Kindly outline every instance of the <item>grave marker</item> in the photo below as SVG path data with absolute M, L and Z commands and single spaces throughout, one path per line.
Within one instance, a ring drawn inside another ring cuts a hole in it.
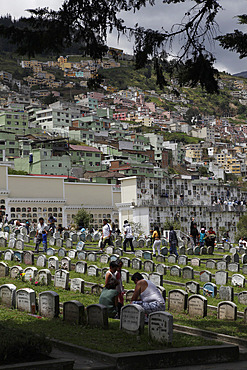
M 38 267 L 45 268 L 47 263 L 47 259 L 45 255 L 43 254 L 44 255 L 39 255 L 37 259 L 37 263 L 36 263 Z
M 209 282 L 210 283 L 205 283 L 203 287 L 203 294 L 204 296 L 208 296 L 214 298 L 216 297 L 217 293 L 217 288 L 216 284 Z
M 90 265 L 89 267 L 88 265 L 87 271 L 87 275 L 90 276 L 98 276 L 99 274 L 99 268 L 95 265 Z
M 231 281 L 233 286 L 242 287 L 246 286 L 245 285 L 245 279 L 243 275 L 239 274 L 234 274 L 233 276 L 232 274 L 232 279 Z
M 228 281 L 228 272 L 226 271 L 216 271 L 215 274 L 215 281 L 216 285 L 226 285 Z
M 79 273 L 84 274 L 87 272 L 87 263 L 83 261 L 79 261 L 77 262 L 76 263 L 75 268 L 75 272 Z
M 217 268 L 216 267 L 216 262 L 217 261 L 213 260 L 210 259 L 206 261 L 206 268 L 213 269 Z
M 200 258 L 195 257 L 190 259 L 192 260 L 190 262 L 192 267 L 193 266 L 200 266 Z
M 120 329 L 125 331 L 128 333 L 138 335 L 143 333 L 144 331 L 144 326 L 145 318 L 144 309 L 140 306 L 136 304 L 130 304 L 132 305 L 127 305 L 122 307 L 121 309 L 120 322 Z
M 58 249 L 58 257 L 65 257 L 67 253 L 66 249 L 62 247 Z
M 163 275 L 160 274 L 156 272 L 152 272 L 154 273 L 150 273 L 149 276 L 149 280 L 154 284 L 157 286 L 163 286 Z
M 71 271 L 71 259 L 68 257 L 63 257 L 61 260 L 61 269 L 69 271 Z
M 86 307 L 87 314 L 87 324 L 92 327 L 98 327 L 106 329 L 108 328 L 108 320 L 107 307 L 103 305 L 99 304 L 93 304 Z
M 239 272 L 239 263 L 233 262 L 231 263 L 229 263 L 228 266 L 228 270 L 231 272 Z
M 69 284 L 69 272 L 65 270 L 61 269 L 55 271 L 54 280 L 54 286 L 60 288 L 62 288 L 68 290 Z
M 38 271 L 37 278 L 38 282 L 42 285 L 50 285 L 51 283 L 51 273 L 49 269 L 42 269 Z
M 11 308 L 15 308 L 16 302 L 16 286 L 12 284 L 5 284 L 0 286 L 0 303 L 4 305 Z
M 200 281 L 203 282 L 211 282 L 212 276 L 211 272 L 210 272 L 206 270 L 202 271 L 200 273 Z
M 131 263 L 132 267 L 132 269 L 139 270 L 143 269 L 142 268 L 142 261 L 138 258 L 133 258 Z
M 52 269 L 57 270 L 59 269 L 59 262 L 58 257 L 54 256 L 50 257 L 49 256 L 48 263 L 48 269 Z
M 16 308 L 18 309 L 26 312 L 35 314 L 36 310 L 36 303 L 35 292 L 33 289 L 27 288 L 23 288 L 16 291 Z
M 185 279 L 194 279 L 194 272 L 193 268 L 189 266 L 186 266 L 182 268 L 182 277 Z
M 192 281 L 190 281 L 185 283 L 186 287 L 186 291 L 190 293 L 197 294 L 199 294 L 200 290 L 200 284 L 198 282 Z
M 184 291 L 179 289 L 173 289 L 175 290 L 170 290 L 168 294 L 168 310 L 171 311 L 181 312 L 182 313 L 187 309 L 188 295 L 189 294 Z
M 9 266 L 5 263 L 1 261 L 0 264 L 0 277 L 3 278 L 9 275 Z
M 23 270 L 21 266 L 12 266 L 10 269 L 10 277 L 11 279 L 15 279 L 19 277 L 22 272 L 23 274 Z
M 158 264 L 156 267 L 156 272 L 157 272 L 162 275 L 166 275 L 166 266 L 163 264 Z
M 188 257 L 185 255 L 179 255 L 178 258 L 178 263 L 177 261 L 178 265 L 187 265 L 188 261 Z
M 25 251 L 23 256 L 23 260 L 24 264 L 29 265 L 34 265 L 34 253 L 31 251 Z
M 218 319 L 231 320 L 236 320 L 237 318 L 237 305 L 232 302 L 228 301 L 224 301 L 226 302 L 220 302 L 217 307 L 217 315 Z
M 170 263 L 176 263 L 177 259 L 177 256 L 174 254 L 170 254 L 167 258 L 167 262 Z
M 154 262 L 150 260 L 147 260 L 143 262 L 143 265 L 144 271 L 149 272 L 153 272 L 154 270 L 154 266 L 155 266 Z
M 238 302 L 241 304 L 247 305 L 247 291 L 243 291 L 239 293 L 238 296 Z
M 81 325 L 85 320 L 85 309 L 83 304 L 76 300 L 72 300 L 63 303 L 63 320 L 67 322 L 73 323 L 77 325 Z
M 173 335 L 173 317 L 170 313 L 166 312 L 154 312 L 149 314 L 148 330 L 149 336 L 151 339 L 160 343 L 172 343 Z
M 204 297 L 200 295 L 193 295 L 188 298 L 188 314 L 191 316 L 204 318 L 207 314 L 207 299 Z
M 173 266 L 171 266 L 170 271 L 170 276 L 179 276 L 180 278 L 181 274 L 181 268 L 179 266 L 175 265 Z
M 46 291 L 39 293 L 39 314 L 44 317 L 50 318 L 51 319 L 59 316 L 59 296 L 56 292 L 52 291 Z
M 101 254 L 100 257 L 100 263 L 107 264 L 109 263 L 109 256 L 106 254 Z
M 219 297 L 221 300 L 228 301 L 233 301 L 234 297 L 233 287 L 227 286 L 221 286 L 219 290 Z

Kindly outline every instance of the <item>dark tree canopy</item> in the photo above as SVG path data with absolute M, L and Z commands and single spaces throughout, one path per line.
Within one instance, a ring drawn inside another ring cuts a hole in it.
M 232 34 L 217 37 L 217 24 L 215 20 L 217 14 L 222 8 L 219 0 L 163 0 L 164 5 L 189 2 L 188 9 L 180 23 L 175 25 L 169 30 L 163 28 L 159 30 L 143 28 L 137 24 L 132 27 L 127 27 L 120 15 L 126 12 L 137 12 L 147 5 L 156 6 L 156 0 L 65 0 L 58 11 L 54 11 L 47 8 L 40 8 L 30 11 L 30 17 L 21 19 L 11 24 L 0 24 L 0 34 L 18 46 L 18 53 L 33 55 L 45 52 L 54 52 L 59 53 L 75 43 L 80 45 L 81 55 L 88 55 L 95 59 L 102 58 L 108 49 L 106 43 L 108 33 L 116 30 L 119 37 L 126 35 L 134 40 L 135 63 L 137 68 L 143 67 L 151 60 L 157 76 L 157 83 L 161 88 L 167 84 L 165 73 L 176 77 L 181 85 L 195 86 L 199 83 L 208 92 L 218 92 L 218 86 L 217 82 L 218 72 L 213 66 L 215 59 L 211 52 L 204 47 L 209 40 L 218 39 L 222 47 L 235 51 L 243 58 L 247 55 L 246 35 L 236 29 Z M 173 44 L 178 38 L 183 44 L 172 62 L 168 62 L 168 56 Z M 238 20 L 243 24 L 247 22 L 247 15 L 241 15 Z

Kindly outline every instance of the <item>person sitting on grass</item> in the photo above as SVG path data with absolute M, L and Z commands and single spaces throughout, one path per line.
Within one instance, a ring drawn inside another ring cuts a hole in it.
M 137 304 L 141 306 L 144 310 L 147 317 L 151 312 L 160 311 L 165 311 L 165 301 L 156 285 L 149 280 L 145 280 L 142 275 L 138 272 L 133 274 L 132 279 L 136 285 L 131 301 L 132 304 Z
M 118 297 L 119 293 L 116 289 L 116 287 L 119 283 L 116 277 L 116 272 L 118 267 L 118 263 L 114 261 L 113 261 L 111 262 L 110 263 L 110 268 L 107 272 L 105 278 L 105 286 L 103 289 L 99 299 L 99 303 L 107 307 L 108 317 L 114 318 L 116 317 L 117 319 L 118 307 Z

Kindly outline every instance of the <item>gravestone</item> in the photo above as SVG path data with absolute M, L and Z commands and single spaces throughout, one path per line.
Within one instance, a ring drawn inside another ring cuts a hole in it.
M 72 300 L 63 303 L 63 320 L 67 322 L 74 323 L 72 324 L 81 325 L 84 321 L 85 323 L 85 309 L 83 304 L 76 300 Z
M 200 266 L 200 259 L 196 257 L 195 258 L 191 258 L 191 262 L 190 260 L 191 266 Z
M 121 260 L 123 264 L 123 267 L 128 267 L 126 268 L 130 267 L 130 259 L 127 257 L 121 257 Z
M 77 242 L 78 237 L 76 233 L 70 233 L 70 237 L 73 243 Z M 92 238 L 91 234 L 89 234 L 86 236 L 86 239 L 88 242 L 92 242 Z M 89 235 L 90 237 L 91 238 L 87 238 Z
M 106 272 L 110 269 L 107 267 L 105 267 L 101 269 L 101 275 L 103 278 L 104 280 L 105 278 Z
M 67 254 L 67 252 L 65 248 L 62 247 L 58 249 L 58 257 L 65 257 Z
M 199 246 L 197 246 L 193 248 L 194 255 L 200 255 L 200 253 L 201 251 Z
M 231 256 L 229 255 L 224 255 L 222 259 L 228 264 L 231 262 Z
M 209 282 L 210 283 L 205 283 L 203 287 L 203 294 L 204 296 L 208 296 L 214 298 L 216 297 L 217 293 L 217 288 L 216 284 Z
M 163 275 L 160 274 L 156 272 L 152 272 L 154 273 L 149 274 L 149 280 L 157 286 L 163 286 Z
M 161 263 L 165 262 L 165 257 L 163 255 L 160 255 L 156 256 L 156 261 L 157 263 Z
M 204 297 L 200 295 L 191 295 L 188 299 L 188 314 L 191 316 L 204 318 L 207 314 L 207 299 Z
M 198 282 L 192 281 L 190 281 L 185 283 L 186 287 L 186 291 L 190 293 L 197 294 L 199 294 L 200 290 L 200 284 Z
M 86 240 L 86 235 L 84 232 L 79 235 L 79 240 L 85 242 Z M 65 238 L 66 240 L 69 236 L 69 233 L 67 237 L 67 238 Z
M 11 249 L 15 248 L 16 240 L 15 238 L 12 238 L 9 240 L 8 247 Z
M 223 270 L 223 271 L 227 269 L 227 262 L 225 261 L 217 261 L 216 264 L 216 269 L 219 270 Z
M 61 269 L 69 271 L 71 271 L 71 259 L 68 257 L 63 257 L 61 260 Z
M 83 241 L 79 241 L 77 244 L 76 248 L 77 252 L 82 251 L 85 247 L 85 243 Z
M 193 249 L 194 248 L 190 247 L 186 249 L 186 254 L 189 255 L 193 255 L 194 253 Z
M 136 239 L 134 238 L 133 237 L 132 242 L 134 249 L 136 249 L 138 245 L 138 243 Z
M 71 259 L 75 259 L 77 255 L 77 251 L 74 249 L 72 249 L 68 251 L 68 257 Z
M 23 251 L 14 251 L 14 253 L 13 260 L 17 262 L 22 263 L 23 261 Z
M 87 256 L 87 260 L 91 262 L 96 262 L 97 260 L 97 256 L 96 252 L 88 252 Z
M 118 238 L 117 238 L 115 243 L 116 247 L 117 247 L 121 248 L 122 246 L 122 240 Z
M 139 270 L 143 269 L 142 268 L 142 261 L 138 258 L 133 258 L 131 263 L 132 269 Z
M 7 261 L 12 261 L 13 259 L 14 253 L 11 249 L 7 249 L 7 250 L 3 252 L 3 259 Z
M 24 250 L 24 241 L 22 240 L 17 240 L 15 244 L 15 248 L 18 250 Z
M 238 302 L 241 304 L 247 305 L 247 291 L 243 291 L 239 293 L 238 296 Z
M 211 272 L 210 272 L 206 270 L 202 271 L 200 273 L 200 281 L 203 282 L 211 282 L 212 276 Z
M 239 274 L 234 274 L 233 276 L 232 274 L 232 278 L 231 282 L 233 286 L 242 287 L 246 286 L 245 285 L 245 279 L 243 275 Z
M 228 272 L 226 271 L 216 271 L 215 274 L 215 281 L 216 285 L 226 285 L 228 281 Z
M 79 260 L 86 260 L 87 256 L 87 252 L 85 251 L 79 251 L 77 254 L 78 261 Z
M 160 264 L 156 265 L 156 272 L 157 272 L 162 275 L 166 275 L 166 266 L 163 264 Z
M 122 281 L 128 283 L 129 283 L 129 271 L 125 269 L 122 269 L 121 272 Z
M 39 314 L 44 317 L 50 318 L 51 319 L 59 316 L 59 296 L 56 292 L 52 291 L 46 291 L 39 293 Z
M 84 280 L 80 278 L 73 278 L 72 280 L 71 278 L 70 286 L 70 290 L 76 292 L 84 293 Z
M 168 248 L 167 247 L 163 247 L 162 249 L 161 247 L 161 253 L 163 256 L 167 256 L 168 254 Z
M 37 259 L 36 266 L 37 264 L 37 267 L 45 268 L 47 263 L 47 259 L 45 255 L 43 254 L 41 255 L 39 255 Z
M 242 264 L 246 264 L 247 262 L 247 254 L 245 253 L 241 256 L 241 260 Z
M 56 246 L 59 248 L 61 248 L 63 245 L 63 239 L 59 238 L 56 238 L 55 241 Z
M 100 240 L 101 236 L 101 234 L 100 233 L 96 231 L 93 235 L 93 241 L 97 241 L 96 242 Z
M 6 238 L 2 237 L 0 237 L 0 247 L 2 248 L 6 248 L 7 246 L 7 242 Z
M 207 254 L 207 247 L 200 247 L 200 255 L 204 255 Z
M 115 248 L 114 253 L 120 256 L 123 256 L 123 249 L 121 248 Z
M 31 281 L 36 278 L 38 271 L 39 270 L 35 267 L 28 267 L 26 268 L 25 268 L 23 272 L 24 272 L 25 276 L 24 274 L 23 280 L 26 281 Z
M 128 333 L 138 335 L 143 333 L 144 331 L 145 315 L 144 310 L 140 305 L 134 304 L 130 304 L 132 305 L 127 305 L 122 307 L 121 309 L 120 322 L 120 329 L 125 331 Z
M 91 294 L 96 295 L 101 295 L 103 288 L 102 286 L 98 284 L 94 284 L 91 288 Z
M 168 294 L 168 310 L 170 311 L 174 311 L 182 313 L 187 309 L 188 295 L 189 294 L 180 289 L 173 289 L 175 290 L 170 290 Z
M 60 288 L 62 288 L 68 290 L 69 286 L 69 272 L 65 270 L 61 269 L 55 271 L 54 280 L 54 286 Z
M 66 241 L 66 248 L 68 248 L 69 249 L 73 247 L 73 242 L 71 238 L 68 238 Z
M 119 256 L 115 254 L 112 254 L 110 257 L 109 262 L 116 261 L 119 259 Z
M 50 237 L 49 240 L 49 245 L 53 247 L 54 245 L 55 247 L 55 241 L 54 237 Z
M 144 271 L 149 272 L 153 272 L 154 270 L 155 265 L 153 261 L 149 260 L 147 260 L 143 262 L 143 265 Z
M 178 249 L 178 253 L 181 255 L 185 255 L 185 246 L 180 246 Z
M 35 314 L 36 310 L 36 303 L 35 292 L 33 289 L 27 288 L 23 288 L 16 291 L 16 308 L 22 311 Z
M 84 274 L 87 272 L 87 263 L 83 261 L 79 261 L 77 262 L 76 263 L 75 268 L 75 272 L 79 273 Z
M 5 284 L 0 286 L 0 297 L 1 305 L 4 305 L 10 308 L 15 308 L 16 302 L 16 286 L 12 284 Z
M 179 266 L 175 265 L 173 266 L 171 266 L 170 271 L 170 276 L 179 276 L 180 278 L 181 274 L 181 268 Z
M 105 253 L 109 255 L 112 255 L 114 252 L 114 247 L 110 246 L 107 246 L 105 249 Z
M 234 294 L 233 287 L 227 286 L 221 286 L 219 290 L 219 297 L 221 300 L 228 301 L 233 301 L 234 299 Z
M 246 275 L 247 273 L 247 264 L 243 264 L 242 267 L 242 273 Z
M 153 312 L 149 314 L 148 331 L 150 339 L 156 342 L 163 343 L 172 343 L 173 335 L 173 317 L 170 313 L 166 312 Z
M 138 240 L 138 248 L 144 248 L 145 244 L 145 239 L 141 238 Z
M 100 257 L 100 263 L 107 264 L 109 263 L 109 256 L 106 254 L 101 254 Z
M 89 267 L 88 265 L 87 271 L 87 275 L 90 276 L 98 276 L 99 274 L 99 268 L 95 265 L 90 265 Z
M 0 278 L 3 278 L 9 275 L 9 266 L 5 263 L 1 261 L 0 264 Z
M 232 262 L 239 263 L 239 256 L 237 252 L 236 252 L 232 254 L 232 259 L 231 257 Z
M 194 279 L 194 272 L 193 268 L 189 266 L 186 266 L 182 268 L 182 277 L 185 279 Z
M 239 263 L 233 262 L 231 263 L 229 263 L 228 266 L 228 270 L 231 272 L 239 272 Z
M 23 257 L 23 263 L 27 265 L 34 265 L 34 255 L 32 251 L 25 251 Z
M 170 263 L 176 263 L 177 259 L 177 256 L 174 254 L 170 254 L 167 258 L 167 262 Z
M 152 260 L 152 253 L 149 251 L 145 251 L 143 254 L 143 258 L 147 260 Z
M 188 257 L 184 255 L 179 255 L 178 258 L 178 262 L 177 260 L 178 265 L 187 265 L 188 261 Z
M 10 277 L 11 279 L 15 279 L 20 277 L 20 273 L 21 275 L 23 272 L 23 270 L 21 266 L 12 266 L 10 269 Z
M 237 318 L 237 306 L 235 303 L 228 301 L 223 301 L 225 302 L 220 302 L 217 307 L 217 317 L 218 319 L 229 320 L 234 320 L 234 322 Z
M 217 268 L 216 267 L 216 262 L 217 261 L 213 260 L 210 259 L 206 261 L 206 268 L 213 269 Z
M 97 327 L 107 329 L 108 327 L 108 320 L 107 307 L 103 305 L 99 304 L 93 304 L 88 306 L 87 307 L 86 309 L 87 313 L 87 324 L 92 327 Z
M 51 283 L 51 273 L 49 269 L 42 269 L 38 271 L 37 278 L 38 282 L 42 285 L 50 285 Z
M 56 252 L 56 250 L 54 248 L 50 247 L 48 248 L 47 249 L 46 254 L 49 256 L 54 256 Z
M 59 269 L 59 262 L 58 257 L 54 256 L 50 257 L 49 256 L 48 263 L 48 269 L 52 269 L 57 270 Z
M 207 246 L 207 254 L 212 255 L 213 255 L 214 250 L 213 246 L 209 246 L 208 248 Z
M 135 253 L 135 257 L 139 258 L 143 258 L 143 251 L 140 250 L 136 250 Z
M 141 274 L 145 280 L 149 280 L 149 274 L 146 272 L 141 272 Z
M 128 290 L 125 295 L 126 302 L 127 302 L 131 301 L 134 291 L 134 289 L 130 289 L 132 290 Z

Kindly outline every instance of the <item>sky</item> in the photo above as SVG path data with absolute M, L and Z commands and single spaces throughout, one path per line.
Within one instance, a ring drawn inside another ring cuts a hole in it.
M 139 12 L 134 14 L 125 12 L 122 16 L 128 25 L 133 25 L 137 23 L 141 26 L 160 30 L 162 26 L 167 30 L 175 23 L 181 20 L 185 11 L 192 5 L 192 1 L 187 1 L 181 4 L 164 5 L 161 0 L 156 0 L 156 6 L 152 7 L 148 6 Z M 237 28 L 247 33 L 247 26 L 239 26 L 236 16 L 242 14 L 247 14 L 247 0 L 221 0 L 223 10 L 218 14 L 216 19 L 219 25 L 219 34 L 230 32 Z M 13 17 L 18 18 L 22 16 L 29 16 L 25 9 L 34 9 L 40 7 L 48 7 L 52 9 L 57 10 L 63 1 L 59 0 L 1 0 L 1 15 L 11 14 Z M 220 71 L 226 71 L 233 74 L 243 71 L 247 71 L 247 58 L 241 60 L 235 52 L 226 51 L 219 47 L 218 43 L 210 44 L 210 49 L 216 57 L 217 61 L 215 65 Z M 110 34 L 108 37 L 108 46 L 117 47 L 122 49 L 126 52 L 132 54 L 133 50 L 132 44 L 126 37 L 122 36 L 119 43 L 116 34 Z

